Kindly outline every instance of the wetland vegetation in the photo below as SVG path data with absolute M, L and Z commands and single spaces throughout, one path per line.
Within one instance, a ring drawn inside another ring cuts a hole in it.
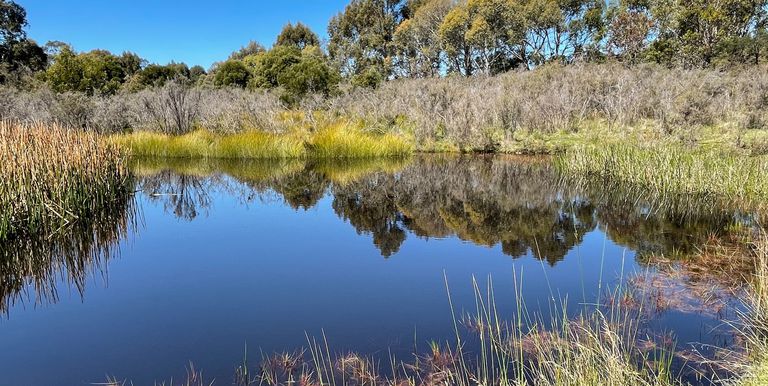
M 144 365 L 113 353 L 115 346 L 164 365 L 183 356 L 184 343 L 203 337 L 214 358 L 195 351 L 220 379 L 226 373 L 235 384 L 301 385 L 624 385 L 732 384 L 748 386 L 768 383 L 768 245 L 764 223 L 768 193 L 768 2 L 756 1 L 353 0 L 329 22 L 327 43 L 303 23 L 287 24 L 269 49 L 253 41 L 207 69 L 182 63 L 150 64 L 134 52 L 80 51 L 61 41 L 41 46 L 26 36 L 26 11 L 14 1 L 0 0 L 0 309 L 6 316 L 0 335 L 10 345 L 29 342 L 34 349 L 0 357 L 11 383 L 77 382 L 96 373 L 120 372 L 129 378 Z M 73 349 L 75 364 L 41 354 L 55 379 L 31 370 L 28 352 L 56 353 L 71 347 L 48 336 L 49 330 L 102 348 L 102 359 Z M 254 363 L 247 353 L 233 372 L 223 353 L 245 337 L 265 343 L 267 353 Z M 331 351 L 334 339 L 306 332 L 327 326 L 342 337 L 342 351 Z M 467 292 L 448 280 L 449 268 L 472 284 Z M 185 384 L 208 384 L 205 376 L 190 366 Z M 158 374 L 147 371 L 138 382 L 157 381 Z M 111 292 L 98 285 L 98 277 L 115 285 Z M 138 314 L 150 327 L 127 323 Z M 481 256 L 470 264 L 458 252 Z M 306 342 L 286 337 L 304 331 Z M 108 384 L 124 384 L 121 377 L 109 377 Z M 109 349 L 93 339 L 118 343 Z M 433 317 L 446 308 L 444 321 Z

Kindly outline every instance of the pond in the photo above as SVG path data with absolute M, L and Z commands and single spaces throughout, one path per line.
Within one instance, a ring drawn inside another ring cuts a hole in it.
M 754 221 L 753 217 L 706 203 L 649 203 L 628 192 L 607 191 L 599 185 L 580 185 L 560 178 L 548 159 L 492 156 L 420 156 L 405 160 L 329 161 L 247 161 L 133 160 L 137 177 L 135 202 L 118 204 L 115 210 L 51 240 L 3 246 L 0 336 L 0 383 L 11 385 L 72 385 L 104 382 L 108 375 L 142 384 L 182 377 L 190 363 L 219 384 L 231 384 L 237 364 L 276 352 L 291 351 L 307 345 L 307 337 L 326 337 L 333 352 L 358 352 L 388 364 L 390 355 L 405 361 L 429 348 L 430 341 L 449 342 L 455 335 L 449 295 L 456 315 L 475 312 L 474 278 L 483 292 L 491 284 L 500 315 L 514 315 L 520 302 L 546 322 L 561 305 L 571 314 L 591 305 L 610 303 L 615 290 L 624 285 L 646 301 L 648 338 L 673 339 L 680 352 L 730 345 L 735 338 L 722 321 L 732 320 L 739 305 L 730 294 L 738 279 L 705 273 L 687 263 L 709 241 Z

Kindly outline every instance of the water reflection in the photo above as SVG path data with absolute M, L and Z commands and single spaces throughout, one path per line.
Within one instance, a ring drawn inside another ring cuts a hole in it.
M 168 369 L 190 359 L 220 380 L 231 376 L 232 364 L 242 359 L 243 342 L 270 352 L 304 346 L 304 332 L 328 331 L 333 346 L 360 352 L 411 355 L 429 339 L 442 340 L 455 334 L 445 297 L 445 274 L 450 275 L 457 312 L 474 309 L 475 293 L 464 285 L 472 276 L 493 278 L 499 289 L 499 315 L 514 316 L 517 291 L 500 291 L 516 287 L 512 273 L 525 271 L 526 282 L 519 294 L 548 320 L 546 303 L 553 295 L 575 300 L 569 304 L 571 314 L 581 309 L 580 301 L 609 303 L 609 296 L 597 297 L 620 277 L 626 279 L 628 293 L 654 310 L 648 334 L 673 330 L 682 347 L 693 341 L 727 347 L 713 331 L 731 307 L 727 293 L 715 303 L 712 288 L 723 283 L 709 272 L 738 265 L 725 263 L 714 250 L 710 258 L 682 259 L 714 244 L 760 219 L 694 197 L 676 201 L 643 200 L 641 193 L 562 179 L 546 158 L 427 156 L 405 160 L 318 161 L 134 160 L 138 205 L 146 220 L 130 244 L 122 242 L 137 220 L 132 201 L 123 202 L 72 229 L 45 240 L 28 240 L 0 247 L 3 311 L 25 299 L 59 300 L 57 306 L 31 310 L 15 307 L 0 330 L 0 339 L 10 348 L 0 360 L 11 370 L 3 375 L 13 384 L 74 384 L 86 380 L 98 382 L 105 373 L 126 375 L 143 385 L 168 375 Z M 67 283 L 87 295 L 87 303 L 56 294 Z M 93 276 L 103 271 L 110 266 L 109 289 L 94 284 Z M 123 257 L 118 265 L 109 260 L 116 255 L 119 242 Z M 719 277 L 738 278 L 744 273 L 730 270 Z M 49 372 L 35 372 L 42 364 Z
M 132 197 L 127 196 L 122 200 L 105 205 L 97 212 L 86 218 L 81 218 L 69 226 L 48 234 L 40 234 L 35 238 L 26 237 L 12 239 L 0 244 L 0 312 L 6 313 L 16 302 L 36 304 L 55 303 L 58 298 L 58 285 L 62 280 L 82 296 L 89 277 L 105 272 L 109 260 L 118 255 L 118 243 L 126 237 L 131 229 L 135 229 L 137 217 Z
M 168 212 L 188 221 L 210 209 L 210 190 L 221 190 L 238 195 L 244 202 L 276 196 L 295 210 L 310 210 L 326 195 L 332 196 L 332 207 L 336 215 L 353 226 L 358 233 L 370 235 L 383 258 L 395 255 L 408 237 L 431 238 L 455 237 L 477 245 L 492 247 L 499 245 L 504 253 L 515 258 L 530 254 L 551 265 L 558 263 L 576 246 L 582 243 L 585 235 L 599 227 L 616 243 L 635 251 L 641 260 L 657 256 L 685 256 L 697 252 L 707 239 L 720 235 L 735 224 L 751 223 L 753 218 L 736 215 L 734 211 L 704 201 L 699 203 L 701 210 L 696 210 L 696 199 L 661 202 L 644 201 L 636 193 L 617 190 L 607 191 L 599 187 L 562 179 L 546 158 L 493 157 L 427 156 L 408 160 L 346 161 L 342 162 L 294 161 L 247 162 L 229 161 L 180 161 L 137 160 L 136 169 L 142 177 L 140 187 L 155 201 L 161 201 Z

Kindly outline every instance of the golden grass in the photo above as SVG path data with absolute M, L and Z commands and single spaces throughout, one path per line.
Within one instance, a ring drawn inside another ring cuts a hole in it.
M 177 136 L 141 131 L 128 134 L 111 136 L 111 141 L 121 147 L 129 150 L 132 155 L 148 157 L 193 158 L 299 158 L 307 154 L 302 140 L 296 136 L 286 135 L 279 135 L 257 131 L 251 131 L 227 135 L 217 135 L 205 130 L 199 130 L 186 134 Z
M 312 135 L 308 142 L 311 156 L 319 158 L 359 158 L 404 156 L 413 153 L 413 148 L 404 138 L 390 133 L 377 135 L 363 132 L 359 129 L 341 126 L 332 126 L 321 129 Z
M 407 139 L 391 134 L 376 134 L 345 124 L 336 124 L 323 127 L 314 132 L 298 129 L 278 134 L 255 130 L 232 134 L 215 134 L 203 129 L 177 136 L 141 131 L 128 134 L 110 136 L 110 141 L 130 151 L 131 155 L 146 157 L 201 158 L 281 159 L 288 158 L 352 158 L 403 157 L 412 153 L 413 149 Z
M 131 194 L 131 179 L 124 154 L 120 148 L 104 140 L 95 134 L 67 129 L 57 125 L 0 123 L 0 240 L 7 239 L 20 235 L 36 235 L 56 232 L 61 228 L 88 217 L 99 210 L 125 198 Z

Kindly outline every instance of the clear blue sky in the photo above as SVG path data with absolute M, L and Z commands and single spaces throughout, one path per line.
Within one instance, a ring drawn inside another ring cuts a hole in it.
M 244 45 L 250 40 L 256 40 L 269 48 L 285 23 L 300 21 L 310 26 L 323 39 L 327 38 L 327 24 L 331 17 L 343 9 L 349 0 L 246 0 L 192 1 L 142 0 L 15 0 L 27 10 L 29 25 L 28 36 L 42 45 L 51 40 L 58 40 L 72 44 L 77 51 L 85 51 L 101 47 L 116 53 L 132 51 L 151 62 L 163 64 L 172 60 L 184 62 L 190 65 L 200 64 L 207 68 L 214 62 L 225 59 L 233 51 Z

